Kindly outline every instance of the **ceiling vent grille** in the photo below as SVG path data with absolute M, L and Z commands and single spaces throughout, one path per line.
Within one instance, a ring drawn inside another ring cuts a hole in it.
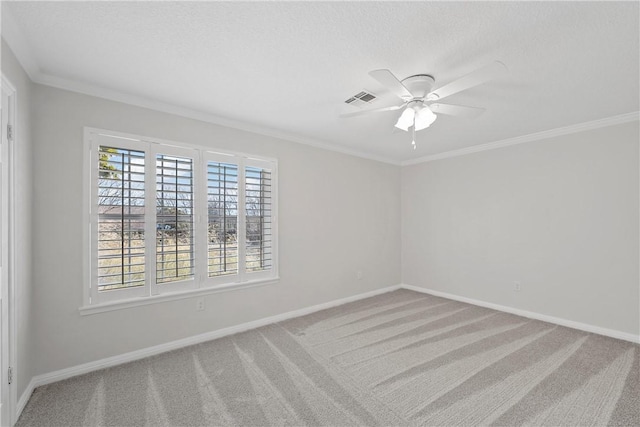
M 366 91 L 362 91 L 344 101 L 347 104 L 360 107 L 371 103 L 378 98 L 375 95 Z

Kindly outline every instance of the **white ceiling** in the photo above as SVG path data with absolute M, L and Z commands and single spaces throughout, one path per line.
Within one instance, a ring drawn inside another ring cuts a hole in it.
M 3 35 L 35 81 L 115 98 L 124 93 L 133 100 L 146 100 L 173 106 L 224 123 L 284 135 L 290 139 L 328 145 L 394 162 L 402 161 L 628 113 L 639 111 L 640 3 L 636 2 L 197 2 L 3 2 Z M 367 72 L 386 67 L 400 78 L 419 73 L 433 74 L 439 87 L 495 60 L 505 63 L 510 72 L 504 77 L 447 98 L 450 103 L 484 107 L 488 110 L 475 120 L 442 116 L 429 128 L 418 133 L 418 150 L 413 151 L 408 133 L 393 130 L 398 110 L 344 120 L 337 114 L 356 110 L 343 101 L 364 88 L 381 96 L 377 106 L 396 102 Z

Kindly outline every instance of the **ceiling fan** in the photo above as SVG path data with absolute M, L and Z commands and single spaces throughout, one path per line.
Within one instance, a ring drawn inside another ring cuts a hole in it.
M 406 132 L 412 127 L 413 136 L 412 145 L 416 150 L 415 132 L 429 127 L 436 119 L 438 114 L 442 114 L 466 117 L 474 117 L 485 111 L 484 108 L 440 103 L 439 101 L 451 95 L 484 83 L 497 77 L 506 71 L 506 66 L 497 60 L 490 64 L 474 71 L 454 81 L 434 90 L 435 80 L 433 76 L 426 74 L 412 75 L 400 81 L 389 69 L 381 69 L 372 71 L 368 74 L 383 85 L 392 93 L 402 100 L 402 104 L 342 114 L 343 118 L 368 114 L 374 112 L 383 112 L 403 109 L 403 110 L 394 126 Z

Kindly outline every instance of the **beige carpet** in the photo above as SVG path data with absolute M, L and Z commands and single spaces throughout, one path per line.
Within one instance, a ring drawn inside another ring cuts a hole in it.
M 406 290 L 400 290 L 243 333 L 41 387 L 34 392 L 17 426 L 130 426 L 211 426 L 350 425 L 385 426 L 424 425 L 460 426 L 475 425 L 571 425 L 640 425 L 640 353 L 638 345 Z

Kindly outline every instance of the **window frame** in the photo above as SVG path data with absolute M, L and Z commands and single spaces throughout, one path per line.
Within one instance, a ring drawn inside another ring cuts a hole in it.
M 203 164 L 202 173 L 203 177 L 201 182 L 206 183 L 208 179 L 208 170 L 207 166 L 209 161 L 220 163 L 235 163 L 238 167 L 238 181 L 237 208 L 238 213 L 237 217 L 236 234 L 240 236 L 244 228 L 239 219 L 241 210 L 243 210 L 242 202 L 244 199 L 244 193 L 240 191 L 242 180 L 241 175 L 241 171 L 244 167 L 239 160 L 237 163 L 232 161 L 233 157 L 216 152 L 205 152 L 203 155 Z M 235 274 L 209 277 L 208 272 L 208 262 L 207 267 L 204 273 L 204 279 L 207 283 L 207 286 L 224 286 L 230 283 L 241 283 L 243 278 L 241 271 L 240 240 L 238 240 L 238 272 Z M 208 228 L 208 211 L 206 206 L 201 215 L 204 224 Z M 205 185 L 203 190 L 205 200 L 207 200 L 207 185 Z M 235 281 L 224 280 L 235 276 Z M 208 251 L 208 242 L 206 250 Z
M 157 170 L 157 154 L 167 155 L 192 159 L 194 183 L 193 188 L 193 244 L 194 260 L 198 253 L 197 248 L 197 220 L 198 204 L 197 199 L 199 183 L 196 178 L 198 167 L 200 161 L 201 153 L 190 149 L 180 147 L 163 145 L 161 150 L 158 144 L 151 144 L 150 160 L 152 165 L 153 170 Z M 196 262 L 193 278 L 161 283 L 157 283 L 157 267 L 155 267 L 149 272 L 152 279 L 150 284 L 151 288 L 151 296 L 172 292 L 177 292 L 197 289 L 198 263 Z M 156 237 L 157 230 L 156 225 L 158 222 L 156 205 L 157 199 L 153 197 L 153 203 L 150 208 L 154 212 L 150 215 L 154 218 L 152 224 L 154 239 L 154 243 L 147 248 L 152 254 L 150 259 L 154 266 L 157 266 Z M 152 174 L 151 179 L 154 190 L 150 191 L 153 196 L 157 195 L 156 187 L 157 183 L 156 179 L 157 175 Z M 145 235 L 147 232 L 147 225 L 145 222 Z M 149 177 L 145 176 L 147 182 Z
M 243 160 L 242 171 L 243 171 L 242 186 L 245 189 L 242 193 L 242 205 L 243 217 L 242 225 L 239 224 L 239 234 L 241 228 L 242 235 L 244 236 L 243 241 L 246 248 L 246 203 L 245 199 L 246 193 L 246 167 L 250 167 L 267 169 L 268 163 L 260 159 L 252 158 L 248 158 Z M 246 269 L 246 259 L 244 259 L 244 255 L 246 255 L 246 249 L 242 252 L 243 256 L 241 260 L 245 266 L 244 277 L 241 272 L 241 278 L 251 278 L 247 280 L 263 280 L 268 278 L 268 270 L 247 272 Z M 274 196 L 277 190 L 272 189 L 272 211 L 272 216 L 275 216 L 275 210 Z M 274 166 L 271 171 L 272 177 L 272 188 L 273 184 L 276 170 Z M 272 229 L 272 244 L 275 244 L 277 238 Z M 274 263 L 274 268 L 276 268 Z
M 83 270 L 83 302 L 79 310 L 82 315 L 96 313 L 219 292 L 275 283 L 279 281 L 278 262 L 278 164 L 277 159 L 215 149 L 202 145 L 183 143 L 89 127 L 85 127 L 83 143 Z M 98 233 L 98 177 L 99 159 L 97 153 L 101 145 L 144 152 L 145 160 L 145 285 L 134 288 L 98 291 L 97 245 Z M 193 278 L 167 283 L 156 283 L 156 159 L 158 154 L 173 155 L 193 159 L 193 247 L 195 263 Z M 238 166 L 237 224 L 238 270 L 236 274 L 208 277 L 208 165 L 209 161 L 234 164 Z M 247 272 L 244 255 L 246 250 L 245 217 L 245 167 L 259 167 L 271 171 L 271 228 L 272 260 L 270 269 L 256 272 Z

